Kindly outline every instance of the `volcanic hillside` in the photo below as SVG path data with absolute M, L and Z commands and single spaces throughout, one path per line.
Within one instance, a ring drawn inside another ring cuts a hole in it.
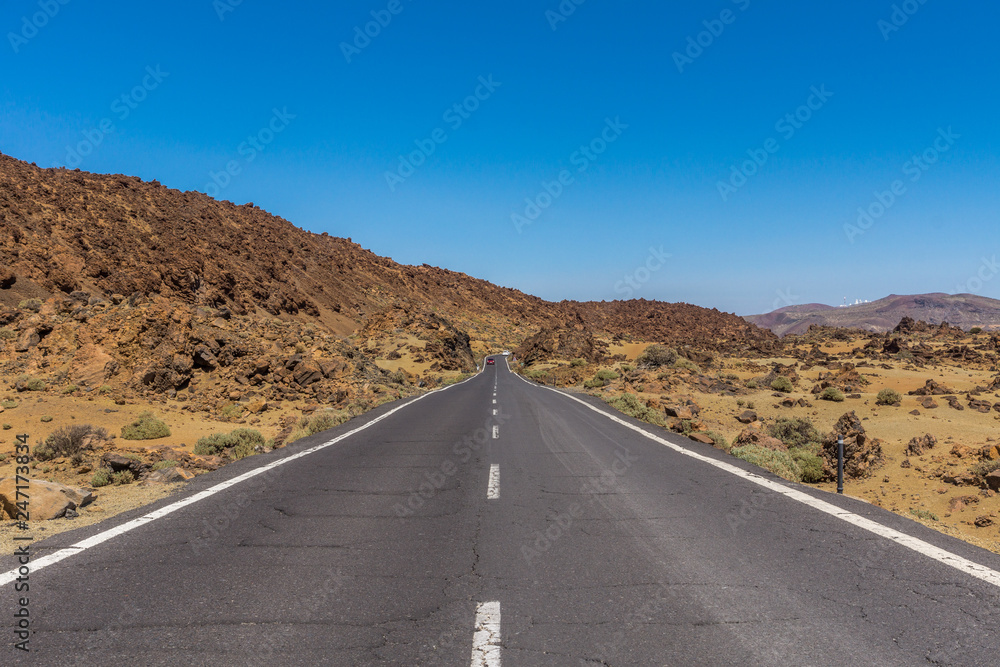
M 512 347 L 540 329 L 561 328 L 565 322 L 579 322 L 589 330 L 611 336 L 720 349 L 766 350 L 776 345 L 776 337 L 735 316 L 688 305 L 639 301 L 603 303 L 550 302 L 459 273 L 427 266 L 406 266 L 378 256 L 345 239 L 307 232 L 251 204 L 237 205 L 126 176 L 40 168 L 0 154 L 0 305 L 7 309 L 1 318 L 16 341 L 4 351 L 23 353 L 7 372 L 61 369 L 82 365 L 76 352 L 85 346 L 108 367 L 89 380 L 104 383 L 115 377 L 122 383 L 161 391 L 185 387 L 193 372 L 237 364 L 231 379 L 281 380 L 273 366 L 286 364 L 293 374 L 298 363 L 282 357 L 305 336 L 314 340 L 304 361 L 333 357 L 391 361 L 406 358 L 426 371 L 474 369 L 473 346 L 486 351 Z M 64 355 L 59 361 L 30 357 L 40 342 L 44 357 L 57 340 Z M 263 355 L 278 360 L 268 369 L 250 366 Z M 313 374 L 329 379 L 335 372 L 309 366 Z M 242 332 L 244 343 L 228 343 L 235 329 Z
M 904 317 L 937 325 L 945 322 L 965 330 L 977 327 L 984 329 L 1000 329 L 1000 300 L 969 294 L 956 294 L 932 293 L 916 295 L 892 295 L 873 302 L 843 307 L 836 307 L 820 304 L 810 304 L 785 307 L 766 314 L 746 316 L 747 321 L 768 329 L 779 335 L 804 333 L 813 325 L 857 329 L 876 332 L 891 331 Z

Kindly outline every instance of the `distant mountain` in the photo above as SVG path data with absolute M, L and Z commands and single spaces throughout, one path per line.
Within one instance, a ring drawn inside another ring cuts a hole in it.
M 892 295 L 876 301 L 843 307 L 837 307 L 821 304 L 811 304 L 788 306 L 766 314 L 745 316 L 746 320 L 762 328 L 769 329 L 778 335 L 804 333 L 812 324 L 881 332 L 893 329 L 904 316 L 936 325 L 945 322 L 966 330 L 975 327 L 986 329 L 1000 329 L 1000 300 L 969 294 L 930 293 L 915 295 Z

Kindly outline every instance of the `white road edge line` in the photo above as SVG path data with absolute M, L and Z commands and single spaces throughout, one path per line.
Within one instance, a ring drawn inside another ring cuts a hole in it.
M 477 608 L 470 667 L 501 667 L 501 614 L 499 601 L 492 601 L 479 604 Z
M 492 500 L 499 499 L 499 495 L 500 473 L 499 464 L 491 464 L 490 469 L 487 496 L 487 500 Z
M 531 383 L 515 373 L 517 377 L 530 386 L 555 392 L 615 422 L 679 453 L 711 465 L 849 523 L 874 534 L 885 538 L 990 584 L 1000 587 L 1000 572 L 979 564 L 922 540 L 876 522 L 795 489 L 781 484 L 723 461 L 702 455 L 666 440 L 571 395 L 551 388 Z
M 249 471 L 229 480 L 220 483 L 193 495 L 127 522 L 121 525 L 96 534 L 75 544 L 38 559 L 32 559 L 30 566 L 32 575 L 40 570 L 141 526 L 166 516 L 270 470 L 334 445 L 374 425 L 401 410 L 431 395 L 458 386 L 475 378 L 478 373 L 462 382 L 429 392 L 403 404 L 368 422 L 331 440 Z M 16 580 L 19 575 L 19 568 L 0 574 L 0 586 L 4 586 Z

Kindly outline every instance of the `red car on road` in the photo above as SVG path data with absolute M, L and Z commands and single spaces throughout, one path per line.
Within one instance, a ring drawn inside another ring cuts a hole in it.
M 486 360 L 486 364 L 489 365 L 495 365 L 495 359 L 491 358 L 489 358 Z

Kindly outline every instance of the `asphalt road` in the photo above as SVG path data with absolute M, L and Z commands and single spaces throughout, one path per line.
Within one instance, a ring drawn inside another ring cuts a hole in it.
M 34 560 L 246 473 L 294 456 L 370 422 L 367 428 L 327 447 L 302 456 L 30 573 L 31 654 L 13 649 L 18 594 L 10 581 L 2 589 L 4 640 L 0 664 L 77 665 L 556 665 L 1000 665 L 1000 587 L 752 480 L 664 446 L 554 391 L 531 385 L 510 373 L 502 360 L 468 381 L 401 406 L 396 403 L 279 451 L 241 461 L 192 482 L 183 492 L 154 506 L 32 545 Z M 863 503 L 806 489 L 804 493 L 998 572 L 999 557 Z M 631 420 L 626 420 L 700 455 L 761 473 L 712 449 Z M 14 558 L 3 556 L 0 573 L 14 569 Z

